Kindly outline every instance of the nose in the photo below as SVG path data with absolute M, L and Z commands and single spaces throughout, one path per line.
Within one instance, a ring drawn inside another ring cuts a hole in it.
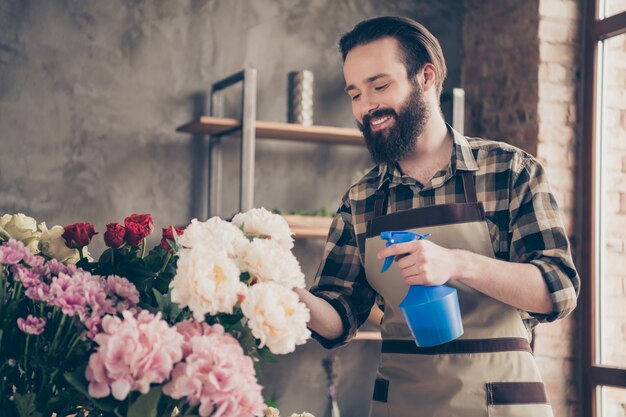
M 380 105 L 369 97 L 362 93 L 361 99 L 359 103 L 359 114 L 362 121 L 364 116 L 372 113 L 379 108 Z

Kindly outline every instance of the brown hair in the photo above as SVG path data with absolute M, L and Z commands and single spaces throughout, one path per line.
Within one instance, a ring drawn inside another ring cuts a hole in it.
M 441 47 L 436 37 L 429 32 L 423 25 L 409 18 L 385 16 L 361 21 L 349 32 L 344 34 L 339 41 L 339 48 L 344 62 L 349 51 L 356 47 L 387 37 L 391 37 L 397 40 L 400 45 L 408 77 L 412 79 L 428 62 L 435 66 L 437 94 L 440 95 L 447 72 L 446 64 Z

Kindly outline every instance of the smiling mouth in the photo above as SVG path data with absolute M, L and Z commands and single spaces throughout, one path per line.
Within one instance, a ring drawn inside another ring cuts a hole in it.
M 389 115 L 385 115 L 385 116 L 378 117 L 376 118 L 372 118 L 369 123 L 370 127 L 370 128 L 373 132 L 382 130 L 390 126 L 393 122 L 393 117 Z

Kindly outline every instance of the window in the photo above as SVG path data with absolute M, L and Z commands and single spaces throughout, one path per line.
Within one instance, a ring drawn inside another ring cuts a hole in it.
M 626 417 L 626 3 L 622 0 L 593 0 L 588 2 L 585 42 L 585 84 L 583 162 L 583 207 L 582 260 L 583 342 L 583 396 L 585 417 Z

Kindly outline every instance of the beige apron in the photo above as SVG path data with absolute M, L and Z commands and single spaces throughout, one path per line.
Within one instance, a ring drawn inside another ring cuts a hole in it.
M 383 341 L 381 357 L 370 412 L 370 417 L 452 417 L 457 416 L 480 417 L 553 417 L 540 374 L 530 349 L 530 337 L 517 309 L 456 282 L 446 284 L 457 289 L 465 333 L 457 340 L 438 346 L 426 348 L 417 347 L 398 306 L 408 291 L 395 261 L 387 272 L 380 273 L 384 260 L 377 260 L 376 254 L 386 244 L 379 236 L 383 230 L 408 230 L 423 234 L 430 233 L 429 240 L 446 248 L 467 250 L 495 258 L 482 203 L 477 202 L 473 172 L 458 170 L 456 179 L 462 179 L 467 203 L 445 204 L 409 210 L 383 215 L 386 198 L 386 186 L 376 193 L 375 218 L 367 224 L 365 265 L 368 282 L 384 300 L 384 315 L 381 327 Z

